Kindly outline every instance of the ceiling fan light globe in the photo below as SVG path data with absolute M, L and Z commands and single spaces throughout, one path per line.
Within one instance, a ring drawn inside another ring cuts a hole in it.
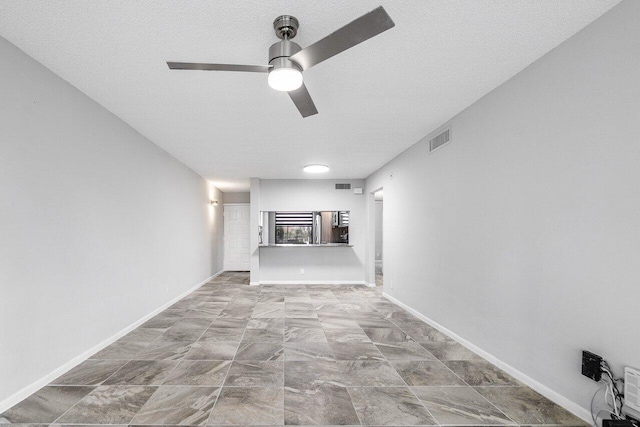
M 268 76 L 268 85 L 275 90 L 282 91 L 292 91 L 301 87 L 303 82 L 302 72 L 294 68 L 278 68 L 271 71 Z

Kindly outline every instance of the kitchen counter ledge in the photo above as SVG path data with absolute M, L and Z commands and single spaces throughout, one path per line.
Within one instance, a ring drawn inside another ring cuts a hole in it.
M 275 247 L 298 247 L 302 248 L 315 247 L 353 247 L 353 245 L 345 243 L 328 243 L 326 244 L 260 244 L 259 246 L 260 248 Z

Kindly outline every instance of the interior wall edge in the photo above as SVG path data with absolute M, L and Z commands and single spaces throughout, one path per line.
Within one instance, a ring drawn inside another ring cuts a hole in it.
M 591 421 L 588 406 L 599 385 L 580 374 L 581 351 L 586 349 L 604 356 L 618 377 L 625 366 L 640 367 L 637 321 L 618 330 L 619 321 L 603 303 L 602 295 L 614 295 L 617 313 L 631 313 L 636 308 L 640 290 L 637 285 L 640 225 L 637 200 L 640 127 L 636 118 L 640 100 L 637 76 L 640 64 L 637 52 L 639 2 L 624 1 L 591 24 L 443 125 L 453 127 L 451 143 L 431 154 L 428 140 L 440 131 L 436 130 L 367 177 L 366 192 L 385 188 L 385 250 L 384 292 L 407 302 L 430 317 L 419 317 L 456 338 L 525 384 L 585 420 Z M 616 141 L 612 149 L 602 149 L 600 141 Z M 373 258 L 368 258 L 367 271 L 373 271 Z M 369 233 L 374 229 L 370 214 Z
M 390 301 L 398 305 L 411 313 L 423 321 L 456 341 L 507 373 L 516 379 L 548 399 L 561 406 L 580 418 L 590 423 L 593 421 L 589 411 L 567 397 L 541 383 L 464 338 L 401 301 L 384 292 L 381 294 Z
M 173 298 L 159 307 L 126 327 L 98 344 L 88 349 L 36 381 L 27 386 L 0 402 L 0 413 L 4 412 L 40 389 L 86 360 L 91 356 L 105 348 L 135 329 L 153 317 L 166 309 L 224 272 L 224 270 L 221 270 L 179 295 Z

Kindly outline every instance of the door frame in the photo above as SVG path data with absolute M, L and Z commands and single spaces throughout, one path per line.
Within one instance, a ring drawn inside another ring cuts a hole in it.
M 375 287 L 375 217 L 375 193 L 381 190 L 385 190 L 383 185 L 371 191 L 368 191 L 366 195 L 367 197 L 366 203 L 367 203 L 368 218 L 367 231 L 367 248 L 366 253 L 369 255 L 365 258 L 369 261 L 365 263 L 365 276 L 368 287 Z M 383 237 L 383 246 L 382 253 L 384 258 L 386 252 L 384 246 L 385 239 Z M 387 274 L 383 274 L 383 284 L 386 283 Z M 383 260 L 383 267 L 386 272 L 388 269 L 388 265 L 385 265 Z M 383 223 L 383 225 L 383 235 L 385 228 Z

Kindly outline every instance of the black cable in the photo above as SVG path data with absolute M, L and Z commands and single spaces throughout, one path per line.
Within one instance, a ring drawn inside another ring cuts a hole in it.
M 622 410 L 624 403 L 624 394 L 618 389 L 617 382 L 621 380 L 624 384 L 624 380 L 621 378 L 617 379 L 613 377 L 612 370 L 610 366 L 606 360 L 602 360 L 601 364 L 602 370 L 610 379 L 614 401 L 613 402 L 615 407 L 617 401 L 619 405 L 620 413 L 622 416 Z M 625 419 L 621 416 L 615 415 L 615 419 Z
M 597 414 L 594 414 L 593 405 L 596 395 L 603 389 L 602 385 L 594 394 L 592 397 L 590 405 L 590 409 L 592 417 L 594 427 L 598 427 L 597 424 L 597 416 L 601 411 Z

